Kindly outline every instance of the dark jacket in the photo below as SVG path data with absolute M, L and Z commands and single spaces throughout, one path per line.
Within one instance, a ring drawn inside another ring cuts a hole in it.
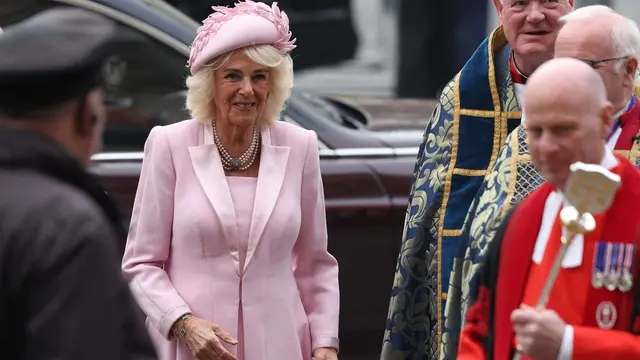
M 122 359 L 155 359 L 155 353 L 135 303 L 121 274 L 120 265 L 124 232 L 116 207 L 105 192 L 80 164 L 46 137 L 35 133 L 15 131 L 0 127 L 0 351 L 5 359 L 115 360 Z

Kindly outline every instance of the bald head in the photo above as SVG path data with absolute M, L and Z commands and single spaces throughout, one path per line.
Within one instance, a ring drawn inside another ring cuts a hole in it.
M 582 8 L 562 18 L 563 25 L 556 40 L 556 50 L 560 50 L 560 53 L 555 55 L 558 57 L 564 57 L 563 50 L 564 52 L 566 47 L 583 46 L 593 48 L 595 53 L 600 49 L 608 51 L 612 54 L 616 52 L 613 33 L 615 29 L 630 20 L 623 16 L 604 6 L 597 5 L 592 7 Z M 581 14 L 580 10 L 584 10 Z
M 532 159 L 547 181 L 558 188 L 563 188 L 570 174 L 570 165 L 578 161 L 599 164 L 604 155 L 606 138 L 610 129 L 613 111 L 610 103 L 607 99 L 605 87 L 599 74 L 583 61 L 570 58 L 554 58 L 538 68 L 529 79 L 525 91 L 525 115 L 528 140 Z
M 558 34 L 555 45 L 555 57 L 570 57 L 592 62 L 593 68 L 597 70 L 604 82 L 608 100 L 612 102 L 615 112 L 625 108 L 632 95 L 638 68 L 638 62 L 637 58 L 640 54 L 640 30 L 634 21 L 625 17 L 602 5 L 594 5 L 581 8 L 567 15 L 561 19 L 562 27 Z
M 525 90 L 525 102 L 527 106 L 525 112 L 535 111 L 537 106 L 546 106 L 575 107 L 573 111 L 596 112 L 607 103 L 606 91 L 601 77 L 590 66 L 583 62 L 572 58 L 554 58 L 539 67 L 528 80 Z

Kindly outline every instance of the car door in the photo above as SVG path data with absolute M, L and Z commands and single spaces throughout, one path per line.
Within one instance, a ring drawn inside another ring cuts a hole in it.
M 340 318 L 341 359 L 373 359 L 379 355 L 379 346 L 384 328 L 386 311 L 394 271 L 389 266 L 394 261 L 394 243 L 399 241 L 400 235 L 393 232 L 396 228 L 389 197 L 385 193 L 378 178 L 369 163 L 366 156 L 343 155 L 332 151 L 321 151 L 321 164 L 325 193 L 330 253 L 334 255 L 339 263 L 341 301 Z M 353 149 L 352 154 L 357 154 L 357 149 Z

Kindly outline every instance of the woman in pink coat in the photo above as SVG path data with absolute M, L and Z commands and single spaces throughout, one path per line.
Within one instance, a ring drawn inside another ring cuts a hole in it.
M 286 14 L 273 5 L 244 1 L 232 8 L 214 7 L 214 13 L 204 21 L 192 46 L 189 64 L 192 75 L 187 80 L 187 105 L 194 119 L 153 129 L 148 137 L 123 265 L 138 303 L 147 316 L 147 324 L 161 360 L 213 360 L 217 359 L 266 360 L 337 360 L 339 304 L 338 263 L 328 252 L 323 188 L 320 173 L 316 133 L 277 120 L 293 84 L 292 60 L 288 53 L 294 48 Z

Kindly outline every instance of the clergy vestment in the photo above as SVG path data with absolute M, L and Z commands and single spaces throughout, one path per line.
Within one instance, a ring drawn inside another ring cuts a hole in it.
M 531 160 L 527 143 L 525 125 L 521 125 L 509 135 L 492 170 L 486 177 L 474 200 L 460 240 L 460 245 L 453 264 L 445 313 L 445 330 L 440 353 L 442 359 L 455 359 L 458 346 L 459 331 L 463 328 L 465 315 L 470 303 L 470 295 L 476 291 L 480 281 L 479 274 L 487 254 L 489 246 L 504 218 L 511 208 L 543 183 L 540 173 Z M 608 147 L 640 167 L 640 143 L 638 139 L 640 132 L 640 102 L 634 94 L 623 111 L 615 117 L 619 126 L 615 126 L 608 142 Z M 636 88 L 636 93 L 640 93 L 640 88 Z M 523 124 L 527 123 L 523 116 Z
M 640 357 L 640 337 L 635 335 L 640 332 L 640 298 L 636 279 L 638 275 L 637 259 L 640 242 L 640 177 L 640 171 L 624 157 L 608 151 L 602 164 L 621 176 L 621 185 L 610 208 L 602 214 L 594 214 L 597 226 L 592 233 L 576 236 L 567 251 L 546 308 L 555 311 L 570 327 L 570 335 L 563 344 L 562 356 L 577 360 L 606 359 L 628 359 Z M 489 249 L 485 266 L 481 274 L 481 284 L 472 296 L 473 304 L 466 316 L 466 324 L 461 334 L 457 360 L 511 360 L 516 343 L 510 314 L 524 303 L 534 307 L 560 247 L 561 227 L 558 216 L 565 198 L 550 185 L 545 183 L 514 208 L 498 231 Z M 623 289 L 618 281 L 614 287 L 595 285 L 595 275 L 601 269 L 606 274 L 619 274 L 627 269 L 632 276 L 632 286 Z
M 400 251 L 392 289 L 381 360 L 437 359 L 439 344 L 442 338 L 444 309 L 453 259 L 459 247 L 459 239 L 472 202 L 487 173 L 494 167 L 500 150 L 508 134 L 520 124 L 521 113 L 510 72 L 509 63 L 511 49 L 507 43 L 502 28 L 498 28 L 482 43 L 463 68 L 445 88 L 426 129 L 416 162 Z

